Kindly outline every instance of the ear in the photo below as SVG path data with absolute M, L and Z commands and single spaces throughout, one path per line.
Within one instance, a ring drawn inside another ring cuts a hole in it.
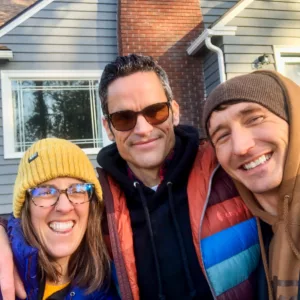
M 179 104 L 174 100 L 172 100 L 171 104 L 173 116 L 172 122 L 173 120 L 173 125 L 175 126 L 179 125 L 180 119 L 180 111 Z
M 108 122 L 106 118 L 104 116 L 102 119 L 102 123 L 104 127 L 106 132 L 109 139 L 109 140 L 114 141 L 114 135 L 111 129 L 111 127 Z

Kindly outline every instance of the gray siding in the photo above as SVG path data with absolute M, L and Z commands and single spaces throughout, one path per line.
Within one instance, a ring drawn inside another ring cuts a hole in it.
M 261 0 L 259 1 L 254 1 L 227 25 L 230 26 L 238 26 L 236 36 L 227 36 L 223 37 L 226 74 L 228 79 L 238 75 L 250 72 L 256 70 L 255 65 L 257 57 L 265 53 L 269 55 L 271 64 L 262 67 L 273 70 L 276 68 L 274 60 L 273 45 L 300 46 L 300 0 Z
M 202 13 L 203 17 L 203 21 L 206 29 L 207 28 L 209 27 L 223 15 L 239 1 L 237 0 L 232 0 L 228 1 L 224 0 L 201 0 L 200 3 Z
M 55 1 L 8 33 L 0 39 L 0 44 L 5 45 L 13 51 L 14 55 L 13 61 L 9 62 L 0 62 L 0 70 L 99 70 L 103 69 L 105 65 L 117 56 L 117 0 L 62 0 Z M 10 159 L 4 160 L 3 149 L 2 101 L 0 92 L 0 101 L 1 99 L 0 112 L 0 214 L 11 213 L 11 205 L 13 186 L 17 171 L 19 159 Z M 96 157 L 93 154 L 90 158 L 96 167 Z
M 205 98 L 209 95 L 212 90 L 220 83 L 219 71 L 218 64 L 218 58 L 216 53 L 210 52 L 209 51 L 204 58 L 204 70 L 205 90 Z

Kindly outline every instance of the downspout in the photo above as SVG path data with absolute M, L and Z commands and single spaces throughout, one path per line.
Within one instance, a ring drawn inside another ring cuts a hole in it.
M 225 68 L 224 63 L 224 56 L 222 50 L 218 47 L 212 44 L 211 40 L 211 36 L 207 36 L 205 39 L 205 44 L 207 48 L 213 52 L 217 53 L 218 59 L 219 72 L 220 80 L 221 83 L 225 82 L 226 80 Z

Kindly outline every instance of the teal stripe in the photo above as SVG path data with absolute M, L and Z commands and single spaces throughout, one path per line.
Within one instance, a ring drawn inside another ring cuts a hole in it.
M 250 275 L 256 268 L 258 264 L 260 255 L 260 249 L 259 244 L 256 244 L 234 256 L 215 265 L 207 269 L 207 274 L 214 289 L 217 296 L 236 286 L 242 282 L 248 279 Z
M 257 227 L 255 217 L 248 220 L 243 222 L 242 222 L 223 230 L 216 233 L 201 240 L 201 247 L 203 255 L 203 260 L 204 264 L 207 269 L 240 253 L 246 250 L 252 246 L 259 243 L 257 231 Z

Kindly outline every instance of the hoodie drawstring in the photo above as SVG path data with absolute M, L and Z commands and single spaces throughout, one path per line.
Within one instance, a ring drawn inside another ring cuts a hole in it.
M 196 291 L 191 275 L 188 263 L 186 251 L 184 246 L 183 239 L 177 219 L 174 206 L 172 190 L 172 182 L 167 182 L 168 192 L 168 196 L 169 203 L 172 219 L 175 229 L 177 238 L 179 245 L 182 261 L 183 263 L 185 276 L 188 284 L 190 296 L 192 300 L 196 295 Z M 153 232 L 151 223 L 150 216 L 146 200 L 139 182 L 135 181 L 134 186 L 138 190 L 142 203 L 143 207 L 150 236 L 152 250 L 155 262 L 155 266 L 157 275 L 158 282 L 159 296 L 159 300 L 164 300 L 165 296 L 163 293 L 163 289 L 162 284 L 160 267 L 158 259 L 157 250 L 155 244 Z
M 135 181 L 134 183 L 134 187 L 138 190 L 142 203 L 146 219 L 146 221 L 148 229 L 150 236 L 151 245 L 155 263 L 156 273 L 157 273 L 158 287 L 159 292 L 158 297 L 159 300 L 165 300 L 165 296 L 163 293 L 162 283 L 161 276 L 160 266 L 159 264 L 157 252 L 154 240 L 154 237 L 151 223 L 149 211 L 148 209 L 146 200 L 139 182 Z
M 300 253 L 295 244 L 291 236 L 288 226 L 289 205 L 290 197 L 289 195 L 285 195 L 284 198 L 283 215 L 284 222 L 285 226 L 285 233 L 286 231 L 288 241 L 291 248 L 298 260 L 300 260 Z
M 177 237 L 179 244 L 181 256 L 184 268 L 185 274 L 189 288 L 190 294 L 191 299 L 192 299 L 196 296 L 196 292 L 193 281 L 191 275 L 187 259 L 187 256 L 183 241 L 183 239 L 177 219 L 175 210 L 174 206 L 172 190 L 172 182 L 168 182 L 167 185 L 168 188 L 169 202 L 172 218 L 174 225 Z

